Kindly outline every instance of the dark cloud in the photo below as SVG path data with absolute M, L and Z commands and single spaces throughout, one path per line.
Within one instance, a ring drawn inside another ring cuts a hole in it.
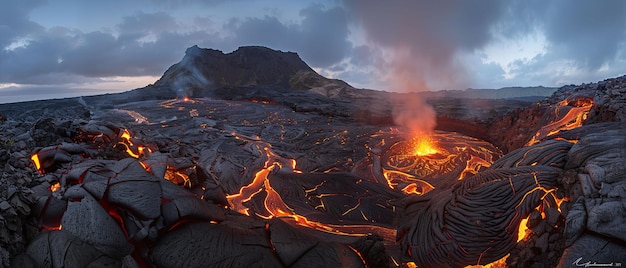
M 232 37 L 231 42 L 234 46 L 243 45 L 262 45 L 278 49 L 291 49 L 296 46 L 297 42 L 294 38 L 299 32 L 297 25 L 288 25 L 281 23 L 276 17 L 267 16 L 260 18 L 247 18 L 243 20 L 237 19 L 231 19 L 229 23 L 225 26 L 226 30 L 231 33 Z
M 509 37 L 516 37 L 538 31 L 544 34 L 549 46 L 548 50 L 549 56 L 541 58 L 541 60 L 573 60 L 579 68 L 592 71 L 596 70 L 605 64 L 614 60 L 624 48 L 626 37 L 626 1 L 610 0 L 600 2 L 580 0 L 571 0 L 543 1 L 535 0 L 525 1 L 519 0 L 511 2 L 504 19 L 498 23 L 499 34 Z
M 340 8 L 334 8 L 325 10 L 320 6 L 312 6 L 302 10 L 300 13 L 303 18 L 300 35 L 294 37 L 299 39 L 300 43 L 299 51 L 305 59 L 314 66 L 321 67 L 326 67 L 340 61 L 346 56 L 352 45 L 347 39 L 349 34 L 347 16 L 344 10 Z
M 152 2 L 159 6 L 166 8 L 175 8 L 186 7 L 190 5 L 197 5 L 212 6 L 225 3 L 229 1 L 227 0 L 151 0 L 151 3 Z M 232 1 L 237 1 L 235 0 L 229 0 Z
M 22 1 L 0 0 L 0 49 L 2 49 L 21 38 L 26 38 L 30 35 L 43 31 L 43 27 L 29 20 L 27 16 L 33 9 L 46 2 L 42 0 Z
M 5 31 L 1 33 L 5 36 L 10 36 L 9 40 L 28 36 L 28 41 L 20 46 L 2 51 L 0 55 L 0 83 L 39 84 L 54 84 L 78 81 L 80 76 L 89 77 L 160 75 L 171 65 L 181 59 L 186 48 L 197 44 L 201 46 L 228 50 L 243 45 L 265 45 L 273 48 L 299 52 L 302 57 L 313 66 L 327 67 L 342 60 L 351 48 L 351 44 L 347 41 L 348 33 L 346 13 L 340 8 L 326 9 L 321 6 L 312 6 L 301 11 L 302 22 L 290 24 L 281 22 L 275 17 L 248 18 L 243 20 L 233 20 L 223 28 L 230 32 L 226 34 L 209 33 L 200 29 L 186 29 L 172 16 L 164 12 L 149 13 L 137 12 L 130 16 L 124 16 L 113 32 L 99 30 L 87 32 L 63 27 L 46 28 L 29 20 L 29 12 L 35 5 L 11 6 L 14 10 L 10 17 L 1 18 L 8 21 L 6 25 L 23 25 L 19 27 L 11 27 L 11 32 Z M 71 77 L 75 80 L 63 80 Z M 4 47 L 11 43 L 5 43 Z
M 231 43 L 242 45 L 261 45 L 270 47 L 275 49 L 295 51 L 309 64 L 315 67 L 328 67 L 340 61 L 346 57 L 351 49 L 352 45 L 348 40 L 349 33 L 347 16 L 343 8 L 326 9 L 318 4 L 304 9 L 300 13 L 303 19 L 300 24 L 289 24 L 279 21 L 276 17 L 268 16 L 261 18 L 247 18 L 243 20 L 232 20 L 225 28 L 232 33 Z
M 118 27 L 119 31 L 116 36 L 112 33 L 100 31 L 86 32 L 60 27 L 56 27 L 42 30 L 37 36 L 31 37 L 26 45 L 9 50 L 4 50 L 0 57 L 0 83 L 6 83 L 10 82 L 24 84 L 68 83 L 76 80 L 63 81 L 54 77 L 68 77 L 67 74 L 73 74 L 74 80 L 79 76 L 92 77 L 158 75 L 163 73 L 169 66 L 182 58 L 185 48 L 195 44 L 202 40 L 213 39 L 210 35 L 204 32 L 196 31 L 182 33 L 176 31 L 178 26 L 172 17 L 164 13 L 138 13 L 134 16 L 125 17 Z
M 178 30 L 180 27 L 174 18 L 164 12 L 148 13 L 138 12 L 131 16 L 125 16 L 122 23 L 118 24 L 117 27 L 119 29 L 120 35 L 125 36 L 123 35 L 137 36 L 141 37 L 150 34 L 174 31 Z
M 384 56 L 380 48 L 367 45 L 360 45 L 353 48 L 350 54 L 351 55 L 350 62 L 353 65 L 366 67 L 367 66 L 384 66 Z
M 477 54 L 473 54 L 465 58 L 464 61 L 468 69 L 470 69 L 475 82 L 471 85 L 466 85 L 467 88 L 499 88 L 508 86 L 512 86 L 509 84 L 503 83 L 503 79 L 505 75 L 505 72 L 502 67 L 498 64 L 494 62 L 484 63 L 481 58 L 485 56 L 479 53 Z M 534 83 L 530 83 L 530 85 L 537 85 Z M 464 88 L 457 88 L 460 89 L 466 89 Z
M 469 50 L 475 49 L 480 47 L 490 40 L 490 28 L 493 23 L 498 20 L 504 8 L 503 2 L 495 0 L 477 2 L 457 0 L 431 1 L 397 1 L 392 4 L 386 2 L 371 0 L 360 1 L 352 0 L 344 0 L 345 5 L 351 13 L 362 25 L 371 41 L 390 46 L 408 46 L 417 53 L 436 55 L 437 58 L 448 58 L 452 50 L 459 48 Z
M 548 84 L 575 76 L 598 80 L 603 78 L 593 76 L 617 73 L 602 71 L 607 66 L 622 71 L 626 66 L 626 2 L 617 0 L 602 1 L 568 0 L 543 1 L 539 0 L 483 1 L 448 0 L 436 1 L 410 1 L 344 0 L 340 6 L 311 5 L 299 11 L 297 19 L 288 20 L 280 12 L 264 10 L 258 17 L 241 18 L 234 12 L 230 21 L 222 22 L 229 15 L 207 18 L 200 17 L 178 18 L 170 14 L 182 15 L 191 8 L 223 8 L 231 3 L 224 0 L 180 0 L 174 1 L 156 0 L 99 2 L 95 8 L 76 0 L 66 2 L 67 6 L 79 5 L 77 16 L 69 22 L 85 20 L 101 9 L 112 17 L 101 16 L 91 21 L 89 30 L 65 27 L 43 26 L 30 19 L 31 13 L 47 3 L 42 0 L 18 1 L 0 0 L 0 83 L 43 84 L 85 83 L 100 77 L 119 76 L 161 75 L 168 67 L 182 58 L 187 47 L 196 45 L 230 51 L 244 45 L 263 45 L 271 48 L 296 52 L 312 67 L 326 68 L 329 74 L 363 85 L 376 79 L 390 79 L 389 89 L 445 89 L 470 87 L 473 81 L 480 81 L 482 86 L 491 79 L 500 86 L 506 83 Z M 511 62 L 513 79 L 503 78 L 502 65 L 482 62 L 478 53 L 494 41 L 521 38 L 534 35 L 545 36 L 545 51 L 531 59 Z M 349 41 L 357 35 L 349 32 L 352 27 L 363 29 L 366 44 L 354 44 Z M 463 53 L 475 56 L 470 60 L 458 57 Z M 59 8 L 61 14 L 72 14 L 73 10 Z M 96 26 L 105 21 L 118 24 Z M 157 10 L 161 12 L 143 12 L 139 10 Z M 577 68 L 576 72 L 568 72 L 567 68 Z M 110 10 L 124 9 L 116 14 Z
M 593 70 L 614 59 L 620 49 L 624 49 L 624 42 L 626 38 L 626 1 L 607 1 L 600 3 L 589 1 L 561 1 L 552 2 L 544 19 L 544 28 L 547 38 L 554 47 L 553 51 L 565 58 L 573 58 L 579 63 L 581 67 Z
M 567 83 L 588 82 L 622 74 L 625 67 L 626 57 L 626 12 L 626 2 L 622 1 L 610 0 L 600 2 L 579 0 L 542 1 L 538 0 L 518 0 L 511 2 L 502 20 L 497 23 L 494 28 L 498 35 L 508 38 L 512 38 L 539 33 L 545 37 L 546 48 L 544 52 L 527 61 L 517 60 L 511 64 L 516 69 L 512 72 L 515 76 L 514 81 L 520 84 L 535 84 L 540 83 L 551 86 L 557 86 Z M 610 66 L 610 70 L 604 70 L 606 66 Z
M 499 19 L 504 7 L 504 1 L 468 1 L 456 0 L 434 1 L 397 1 L 392 4 L 388 2 L 372 0 L 361 1 L 351 0 L 345 0 L 344 4 L 354 18 L 363 29 L 370 44 L 384 47 L 390 53 L 387 66 L 383 69 L 393 75 L 390 86 L 398 90 L 427 90 L 435 85 L 442 86 L 451 86 L 463 79 L 465 71 L 455 63 L 455 55 L 460 51 L 472 51 L 485 45 L 491 38 L 491 26 Z
M 626 2 L 615 0 L 602 1 L 568 0 L 547 1 L 533 0 L 494 1 L 466 1 L 456 0 L 434 1 L 396 1 L 392 3 L 372 0 L 343 0 L 344 5 L 358 26 L 363 27 L 369 46 L 378 46 L 391 52 L 387 58 L 388 64 L 381 71 L 399 74 L 391 79 L 410 86 L 430 88 L 434 84 L 446 85 L 471 84 L 471 80 L 463 80 L 464 76 L 483 83 L 486 73 L 502 74 L 495 66 L 476 66 L 462 69 L 458 63 L 459 54 L 471 54 L 483 49 L 489 44 L 503 39 L 508 40 L 540 35 L 544 37 L 546 51 L 530 60 L 512 62 L 514 78 L 508 81 L 534 84 L 533 78 L 543 81 L 559 81 L 572 77 L 572 73 L 590 75 L 598 75 L 603 67 L 620 65 L 626 60 Z M 393 87 L 403 86 L 391 83 Z M 503 78 L 499 74 L 495 79 Z M 448 83 L 456 79 L 456 83 Z M 554 72 L 549 69 L 560 70 Z

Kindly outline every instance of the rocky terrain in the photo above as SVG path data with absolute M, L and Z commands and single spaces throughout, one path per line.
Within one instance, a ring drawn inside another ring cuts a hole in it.
M 622 266 L 626 261 L 626 76 L 575 86 L 564 86 L 542 101 L 424 96 L 437 113 L 437 129 L 426 137 L 411 136 L 406 129 L 393 123 L 393 93 L 353 88 L 345 82 L 319 76 L 295 54 L 258 47 L 243 47 L 229 54 L 191 46 L 182 61 L 171 66 L 155 84 L 120 94 L 0 105 L 0 267 L 196 267 L 200 266 L 225 267 L 259 266 L 276 267 L 452 267 L 489 264 L 512 267 Z

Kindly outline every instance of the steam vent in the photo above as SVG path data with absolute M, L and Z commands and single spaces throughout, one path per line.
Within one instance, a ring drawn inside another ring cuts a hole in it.
M 393 93 L 354 88 L 343 81 L 326 78 L 316 73 L 294 53 L 259 47 L 242 47 L 231 53 L 194 46 L 155 83 L 126 93 L 0 105 L 0 267 L 478 267 L 561 267 L 626 266 L 626 76 L 556 89 L 550 97 L 536 97 L 532 100 L 474 98 L 459 94 L 421 96 L 437 113 L 437 129 L 417 135 L 393 122 Z

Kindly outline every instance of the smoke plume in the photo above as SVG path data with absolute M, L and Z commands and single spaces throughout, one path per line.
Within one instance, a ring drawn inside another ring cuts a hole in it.
M 385 64 L 379 65 L 379 72 L 385 74 L 388 90 L 398 92 L 414 92 L 430 90 L 456 89 L 468 84 L 468 76 L 466 70 L 454 60 L 457 54 L 477 49 L 485 45 L 491 38 L 490 28 L 499 17 L 504 6 L 504 1 L 491 0 L 483 1 L 444 0 L 440 1 L 411 1 L 343 0 L 344 5 L 365 35 L 368 46 L 383 50 Z M 402 96 L 394 98 L 394 112 L 396 123 L 416 133 L 429 133 L 435 128 L 435 111 L 415 94 L 401 94 Z
M 175 91 L 179 99 L 183 99 L 187 97 L 193 97 L 193 93 L 194 89 L 207 89 L 212 86 L 212 82 L 207 79 L 197 65 L 193 62 L 191 57 L 185 56 L 180 64 L 181 66 L 179 74 L 173 82 L 171 82 L 170 88 Z M 194 53 L 188 51 L 190 53 Z

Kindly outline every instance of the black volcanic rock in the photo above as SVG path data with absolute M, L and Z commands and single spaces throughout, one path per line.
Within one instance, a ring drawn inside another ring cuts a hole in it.
M 226 54 L 221 51 L 213 49 L 205 49 L 194 46 L 187 49 L 184 58 L 178 63 L 170 67 L 156 83 L 157 86 L 171 84 L 175 90 L 187 90 L 199 87 L 214 86 L 222 87 L 227 86 L 264 86 L 275 85 L 289 87 L 290 80 L 297 72 L 314 72 L 296 53 L 273 50 L 265 47 L 255 46 L 240 47 L 236 51 Z
M 205 49 L 194 46 L 187 49 L 185 55 L 181 61 L 171 66 L 155 84 L 139 90 L 141 94 L 156 95 L 161 95 L 174 92 L 179 97 L 189 96 L 198 97 L 209 96 L 230 99 L 279 99 L 274 93 L 288 93 L 292 91 L 308 91 L 328 97 L 351 97 L 355 89 L 347 83 L 340 80 L 327 78 L 317 73 L 310 67 L 295 52 L 285 52 L 258 46 L 245 46 L 226 54 L 221 51 L 213 49 Z M 258 89 L 262 89 L 264 94 L 254 93 Z
M 552 267 L 577 260 L 622 263 L 623 234 L 626 162 L 626 76 L 588 85 L 562 87 L 551 98 L 532 104 L 520 101 L 448 98 L 425 98 L 437 110 L 439 129 L 431 137 L 438 148 L 435 154 L 420 156 L 403 128 L 394 126 L 390 110 L 414 105 L 393 103 L 390 94 L 402 94 L 354 88 L 339 80 L 328 79 L 312 71 L 295 54 L 248 46 L 230 54 L 192 47 L 181 62 L 171 67 L 156 84 L 125 93 L 70 99 L 0 105 L 0 258 L 0 267 L 90 266 L 156 267 L 215 266 L 366 267 L 409 266 L 460 266 L 484 264 L 509 254 L 507 267 Z M 176 92 L 193 94 L 191 99 L 177 99 Z M 595 258 L 606 251 L 607 259 Z M 466 136 L 485 137 L 489 142 Z M 511 152 L 501 157 L 500 149 Z

